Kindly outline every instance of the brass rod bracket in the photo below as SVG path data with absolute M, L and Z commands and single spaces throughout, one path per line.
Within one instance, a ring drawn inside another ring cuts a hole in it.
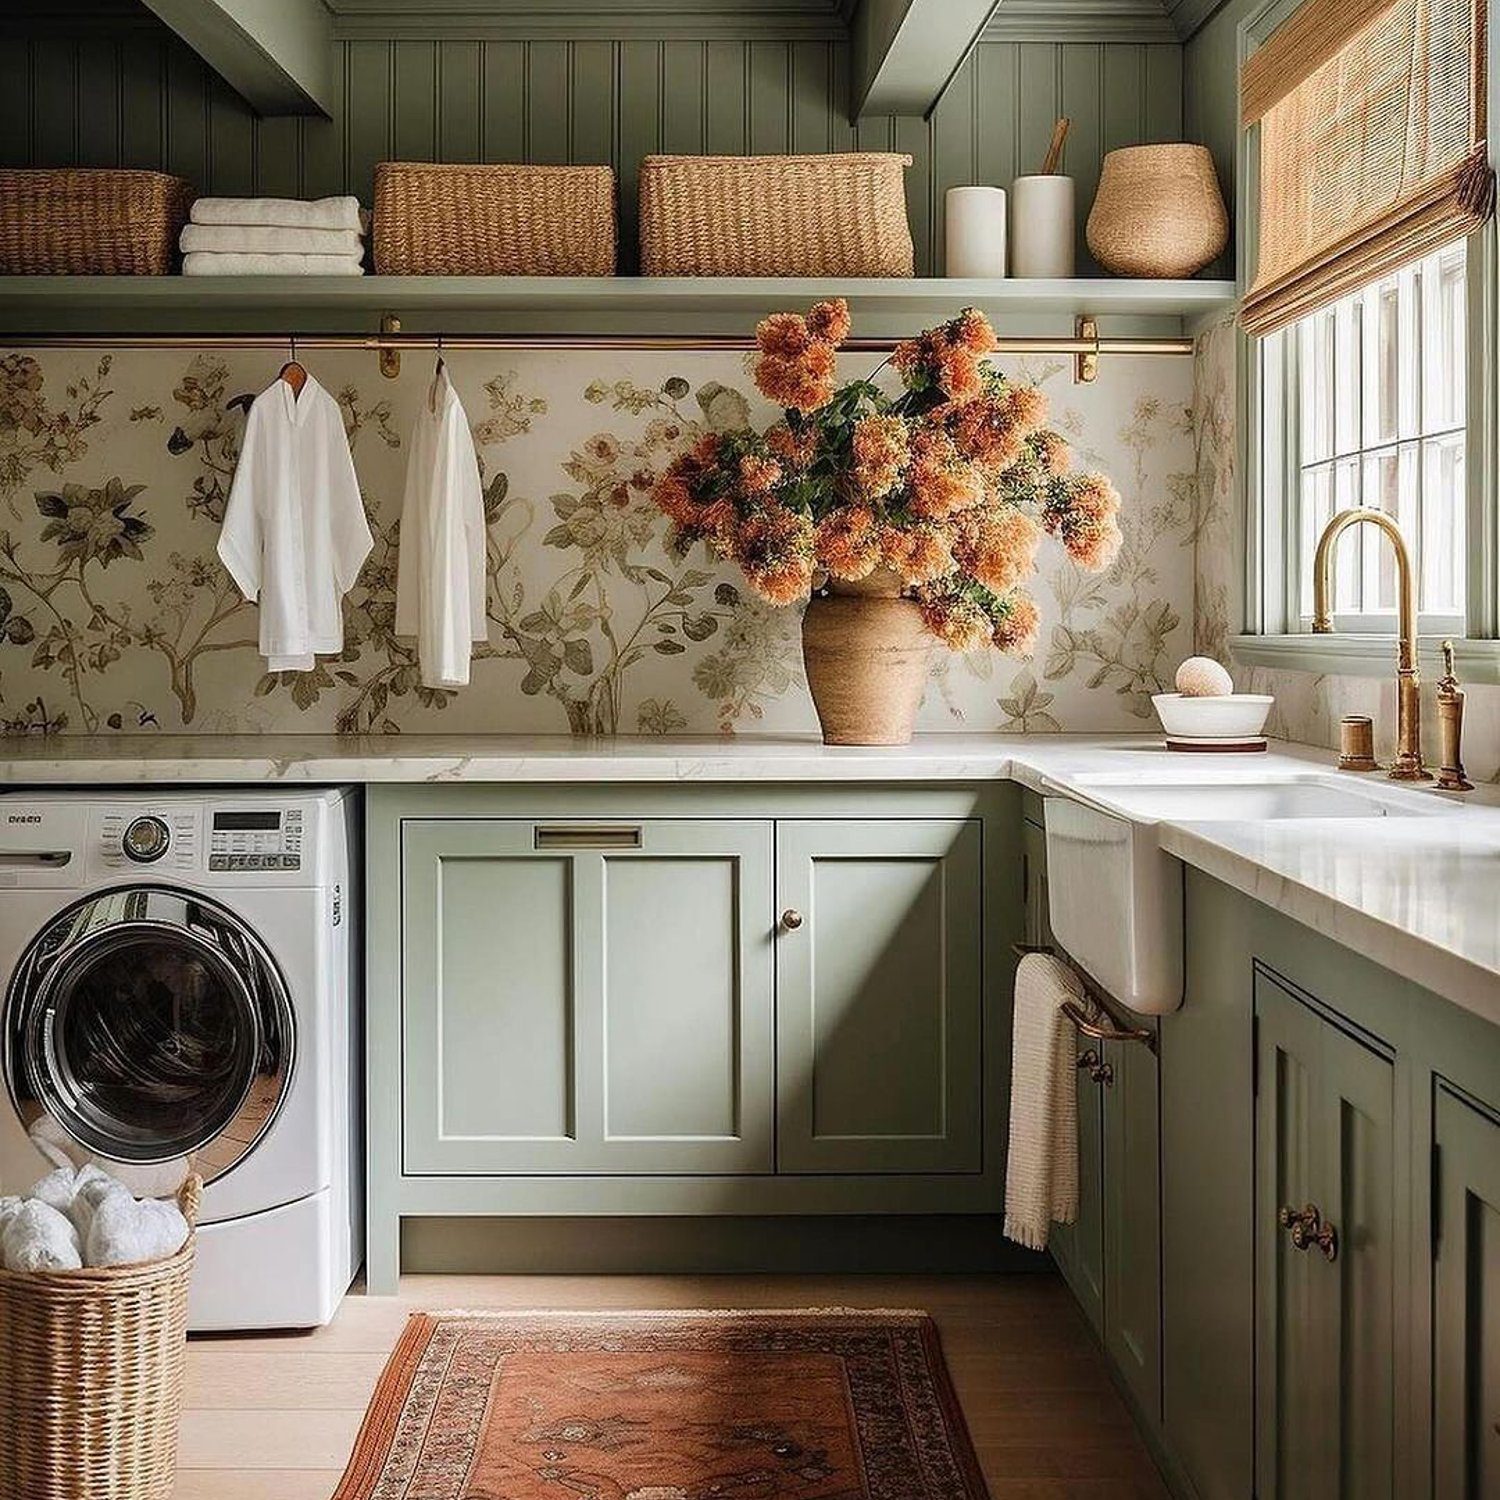
M 1094 383 L 1097 379 L 1099 364 L 1099 332 L 1097 319 L 1091 315 L 1083 314 L 1075 319 L 1075 334 L 1078 339 L 1091 341 L 1094 346 L 1092 350 L 1078 353 L 1075 357 L 1075 383 Z
M 400 348 L 385 346 L 379 349 L 378 358 L 379 369 L 382 376 L 388 379 L 398 378 L 401 372 L 401 353 Z M 382 315 L 380 322 L 380 332 L 382 336 L 399 334 L 401 330 L 401 321 L 398 315 L 387 312 Z

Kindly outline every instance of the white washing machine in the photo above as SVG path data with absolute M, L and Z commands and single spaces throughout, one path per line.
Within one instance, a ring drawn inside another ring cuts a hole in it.
M 189 1324 L 197 1330 L 316 1326 L 329 1321 L 362 1260 L 362 1066 L 357 903 L 358 798 L 352 792 L 253 790 L 221 793 L 17 793 L 0 797 L 0 986 L 3 990 L 3 1072 L 10 1102 L 0 1112 L 0 1191 L 20 1192 L 53 1164 L 96 1161 L 142 1194 L 171 1194 L 191 1170 L 205 1178 Z

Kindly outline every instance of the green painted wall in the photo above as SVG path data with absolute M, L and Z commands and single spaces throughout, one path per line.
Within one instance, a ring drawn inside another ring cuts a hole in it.
M 0 23 L 0 165 L 134 165 L 173 170 L 213 194 L 317 195 L 354 191 L 368 202 L 374 163 L 387 158 L 612 162 L 621 175 L 622 243 L 633 256 L 635 167 L 652 151 L 737 153 L 871 149 L 909 152 L 908 196 L 919 274 L 942 270 L 942 192 L 952 184 L 999 182 L 1038 167 L 1056 114 L 1074 118 L 1066 166 L 1079 179 L 1080 235 L 1104 150 L 1137 142 L 1181 138 L 1183 49 L 1174 43 L 984 42 L 977 48 L 929 119 L 873 118 L 851 127 L 847 117 L 849 44 L 824 40 L 347 40 L 337 43 L 334 119 L 258 118 L 166 28 L 144 23 L 27 29 Z

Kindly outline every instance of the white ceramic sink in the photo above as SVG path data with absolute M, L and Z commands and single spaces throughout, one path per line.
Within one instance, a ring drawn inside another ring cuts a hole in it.
M 1135 819 L 1150 821 L 1257 821 L 1314 818 L 1424 816 L 1452 811 L 1449 804 L 1436 801 L 1427 804 L 1381 795 L 1377 789 L 1333 784 L 1319 780 L 1291 780 L 1252 782 L 1120 784 L 1081 776 L 1077 784 L 1084 795 Z
M 1159 848 L 1158 822 L 1253 822 L 1444 815 L 1454 810 L 1450 803 L 1418 793 L 1365 783 L 1347 784 L 1330 775 L 1246 780 L 1241 777 L 1144 779 L 1139 776 L 1083 775 L 1049 789 L 1045 804 L 1050 922 L 1058 944 L 1112 997 L 1140 1014 L 1161 1014 L 1176 1010 L 1183 997 L 1183 891 L 1181 866 Z

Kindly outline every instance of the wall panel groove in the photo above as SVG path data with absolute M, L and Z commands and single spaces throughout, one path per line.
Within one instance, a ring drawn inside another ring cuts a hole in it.
M 977 180 L 1007 185 L 1017 173 L 1036 170 L 1058 113 L 1074 120 L 1065 166 L 1077 178 L 1080 232 L 1106 149 L 1181 135 L 1182 48 L 1169 44 L 983 40 L 965 62 L 929 119 L 847 118 L 849 58 L 845 42 L 803 37 L 738 39 L 464 38 L 341 41 L 331 120 L 258 118 L 166 29 L 134 26 L 115 35 L 37 33 L 0 54 L 0 163 L 146 166 L 181 172 L 205 192 L 321 195 L 353 191 L 368 203 L 376 161 L 393 158 L 469 161 L 610 162 L 620 177 L 622 267 L 635 263 L 635 182 L 640 157 L 654 151 L 728 153 L 866 149 L 910 152 L 907 197 L 919 272 L 941 271 L 943 194 L 948 186 Z

